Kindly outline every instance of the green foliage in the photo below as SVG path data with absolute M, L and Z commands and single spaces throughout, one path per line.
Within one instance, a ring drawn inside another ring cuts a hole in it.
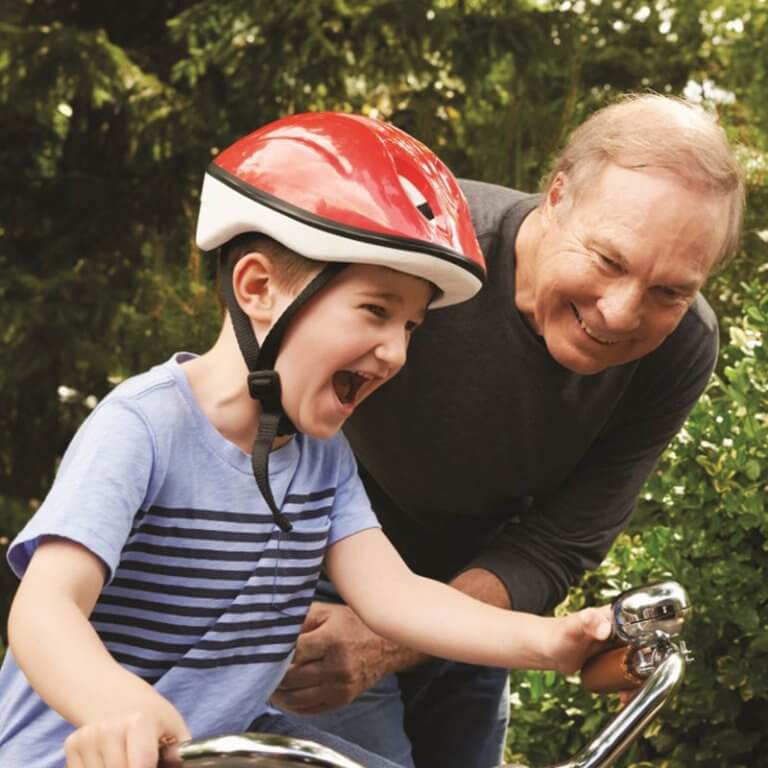
M 619 538 L 603 566 L 569 597 L 568 609 L 612 599 L 622 588 L 671 577 L 685 585 L 696 610 L 686 635 L 695 657 L 679 696 L 620 764 L 634 768 L 647 765 L 681 768 L 727 765 L 736 768 L 768 766 L 765 745 L 768 719 L 768 514 L 764 505 L 768 486 L 768 290 L 762 269 L 759 278 L 741 287 L 744 313 L 723 344 L 724 373 L 716 376 L 647 484 L 632 530 Z M 617 705 L 615 701 L 597 701 L 579 689 L 575 682 L 541 674 L 515 674 L 518 693 L 509 745 L 530 759 L 532 765 L 554 762 L 597 731 Z

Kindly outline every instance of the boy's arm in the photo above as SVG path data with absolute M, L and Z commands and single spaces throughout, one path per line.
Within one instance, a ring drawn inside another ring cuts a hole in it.
M 149 750 L 157 763 L 157 746 L 160 739 L 168 740 L 189 738 L 187 727 L 177 710 L 147 683 L 120 666 L 109 653 L 88 620 L 104 584 L 106 570 L 104 564 L 84 547 L 68 540 L 51 538 L 43 541 L 35 552 L 22 579 L 9 616 L 9 645 L 18 664 L 35 690 L 48 705 L 76 727 L 89 726 L 75 733 L 75 743 L 95 744 L 101 738 L 111 738 L 99 724 L 105 724 L 108 732 L 118 721 L 127 752 L 134 754 Z M 152 764 L 147 759 L 135 759 L 134 765 Z M 142 729 L 135 729 L 136 717 L 140 712 Z
M 589 609 L 561 619 L 541 617 L 497 608 L 473 599 L 454 588 L 413 574 L 380 530 L 372 529 L 344 539 L 329 549 L 326 560 L 328 574 L 341 595 L 373 631 L 396 642 L 440 657 L 489 666 L 532 669 L 551 668 L 566 673 L 576 671 L 610 634 L 610 615 L 608 609 Z
M 385 676 L 414 666 L 426 660 L 428 655 L 385 638 L 373 632 L 349 606 L 316 600 L 311 606 L 298 640 L 293 662 L 271 700 L 277 707 L 301 714 L 313 714 L 327 711 L 346 705 Z M 476 568 L 461 573 L 450 583 L 452 587 L 476 599 L 501 608 L 511 608 L 509 596 L 502 582 L 491 572 Z

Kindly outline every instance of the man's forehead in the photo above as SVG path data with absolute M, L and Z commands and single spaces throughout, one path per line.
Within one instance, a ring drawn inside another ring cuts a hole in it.
M 660 221 L 673 228 L 695 226 L 704 238 L 709 239 L 721 237 L 727 224 L 728 209 L 724 196 L 703 185 L 682 177 L 665 169 L 652 167 L 629 168 L 609 163 L 593 181 L 585 195 L 579 197 L 574 207 L 578 210 L 586 210 L 596 207 L 600 209 L 598 216 L 606 222 L 623 220 L 626 226 L 631 226 L 633 221 L 641 225 Z

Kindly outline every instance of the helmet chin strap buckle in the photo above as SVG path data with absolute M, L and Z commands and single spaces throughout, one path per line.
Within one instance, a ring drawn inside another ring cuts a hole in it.
M 247 379 L 250 396 L 261 403 L 263 413 L 281 414 L 277 432 L 278 436 L 293 435 L 296 431 L 294 425 L 283 411 L 281 402 L 282 388 L 279 374 L 273 370 L 257 370 L 249 373 Z
M 272 411 L 280 409 L 281 387 L 281 382 L 279 374 L 273 370 L 260 370 L 249 372 L 247 377 L 249 393 L 252 398 L 260 401 L 265 411 Z

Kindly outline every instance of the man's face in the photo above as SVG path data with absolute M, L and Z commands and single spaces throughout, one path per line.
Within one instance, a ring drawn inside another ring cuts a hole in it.
M 559 174 L 548 194 L 544 207 L 538 210 L 540 228 L 525 259 L 518 259 L 516 305 L 534 331 L 543 337 L 550 354 L 563 366 L 585 376 L 643 357 L 657 348 L 679 323 L 716 260 L 724 237 L 727 211 L 723 200 L 659 170 L 630 170 L 614 164 L 608 165 L 574 201 L 565 176 Z
M 280 374 L 283 387 L 282 402 L 286 412 L 299 430 L 318 438 L 326 438 L 336 433 L 358 405 L 384 383 L 397 374 L 404 364 L 411 334 L 422 321 L 435 288 L 427 281 L 383 267 L 363 265 L 353 265 L 348 267 L 304 307 L 290 324 L 275 365 Z

